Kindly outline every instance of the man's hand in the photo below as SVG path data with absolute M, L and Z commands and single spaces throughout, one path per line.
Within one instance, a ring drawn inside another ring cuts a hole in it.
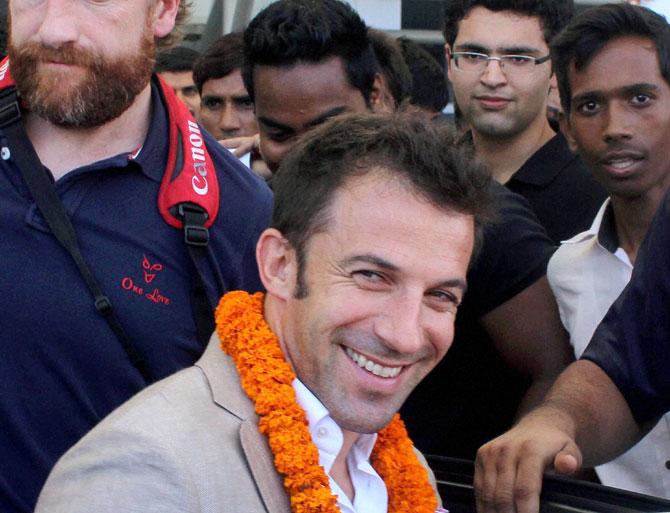
M 558 473 L 571 474 L 580 468 L 582 461 L 581 453 L 571 436 L 565 430 L 560 428 L 555 415 L 547 412 L 548 408 L 540 408 L 530 414 L 511 430 L 481 447 L 476 457 L 474 482 L 477 507 L 478 513 L 537 513 L 539 509 L 539 500 L 544 470 L 552 466 Z
M 251 152 L 257 153 L 259 152 L 260 142 L 259 133 L 252 136 L 247 136 L 225 139 L 218 141 L 221 145 L 228 149 L 238 158 L 242 157 L 244 155 Z

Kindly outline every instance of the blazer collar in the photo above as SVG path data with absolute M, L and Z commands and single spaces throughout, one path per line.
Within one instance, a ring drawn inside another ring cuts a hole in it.
M 209 383 L 214 403 L 230 412 L 241 420 L 240 439 L 242 448 L 265 506 L 269 513 L 291 513 L 290 503 L 283 486 L 282 479 L 274 467 L 274 457 L 268 445 L 267 438 L 258 431 L 258 417 L 255 412 L 253 404 L 241 388 L 239 375 L 232 359 L 221 350 L 218 335 L 214 333 L 203 355 L 196 364 L 203 372 Z

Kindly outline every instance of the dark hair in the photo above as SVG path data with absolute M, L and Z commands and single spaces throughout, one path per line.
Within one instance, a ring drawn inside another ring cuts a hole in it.
M 367 27 L 357 13 L 347 4 L 338 0 L 280 0 L 271 4 L 259 13 L 250 23 L 244 33 L 244 43 L 245 63 L 243 69 L 243 79 L 250 97 L 254 99 L 253 75 L 255 66 L 289 67 L 297 63 L 316 63 L 334 56 L 341 58 L 345 67 L 347 77 L 351 85 L 361 92 L 368 104 L 376 70 L 374 54 L 367 33 Z
M 198 89 L 199 93 L 202 93 L 202 87 L 207 80 L 220 78 L 224 77 L 238 69 L 241 70 L 244 62 L 243 41 L 243 36 L 241 32 L 227 34 L 214 41 L 198 59 L 193 68 L 193 73 L 194 81 Z
M 623 3 L 605 5 L 588 9 L 576 17 L 572 21 L 552 42 L 551 49 L 554 68 L 556 74 L 562 106 L 566 113 L 570 112 L 571 89 L 568 76 L 570 66 L 573 62 L 577 72 L 588 65 L 597 53 L 611 40 L 626 36 L 640 36 L 651 40 L 656 48 L 661 73 L 666 82 L 670 85 L 670 28 L 664 17 L 646 8 Z
M 155 67 L 156 72 L 175 72 L 188 71 L 192 70 L 195 62 L 200 55 L 197 51 L 187 47 L 179 46 L 157 52 Z
M 511 11 L 529 16 L 536 16 L 540 18 L 545 40 L 548 45 L 552 39 L 567 23 L 574 13 L 574 0 L 444 0 L 444 32 L 445 41 L 452 47 L 458 34 L 458 23 L 475 7 L 480 6 L 494 12 L 505 11 Z
M 493 203 L 490 190 L 490 173 L 475 159 L 471 145 L 458 144 L 459 136 L 450 126 L 426 123 L 424 118 L 414 113 L 398 112 L 393 114 L 347 114 L 336 117 L 306 134 L 283 161 L 273 180 L 274 202 L 272 226 L 280 231 L 297 251 L 299 267 L 304 268 L 305 246 L 311 236 L 325 229 L 329 221 L 330 209 L 335 193 L 352 177 L 365 175 L 372 170 L 381 168 L 385 171 L 404 180 L 417 194 L 442 210 L 473 215 L 476 229 L 476 240 L 480 239 L 481 224 L 493 217 Z M 305 292 L 300 275 L 295 296 L 301 297 Z
M 441 112 L 449 102 L 448 82 L 445 71 L 439 63 L 429 52 L 413 41 L 404 37 L 398 39 L 401 51 L 412 76 L 412 87 L 410 99 L 410 103 L 436 112 Z
M 369 29 L 368 33 L 373 49 L 377 66 L 378 72 L 383 75 L 389 90 L 394 99 L 395 107 L 398 108 L 402 102 L 410 97 L 412 86 L 412 77 L 396 40 L 382 31 L 374 29 Z

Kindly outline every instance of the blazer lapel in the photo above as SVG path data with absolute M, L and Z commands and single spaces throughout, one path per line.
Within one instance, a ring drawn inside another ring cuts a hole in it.
M 269 513 L 291 513 L 290 504 L 288 497 L 284 489 L 282 479 L 274 467 L 273 455 L 270 450 L 266 438 L 258 431 L 257 416 L 245 420 L 242 424 L 240 430 L 241 444 L 258 488 Z
M 254 406 L 241 388 L 239 376 L 232 360 L 220 348 L 220 343 L 218 336 L 214 333 L 201 359 L 196 363 L 204 372 L 210 385 L 214 402 L 219 406 L 229 411 L 241 420 L 240 433 L 241 445 L 259 491 L 268 513 L 291 513 L 290 503 L 283 486 L 282 478 L 277 472 L 274 466 L 274 460 L 266 439 L 258 430 L 258 418 L 254 410 Z

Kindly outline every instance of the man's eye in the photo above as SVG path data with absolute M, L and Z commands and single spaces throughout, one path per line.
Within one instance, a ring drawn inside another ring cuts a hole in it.
M 361 288 L 371 290 L 380 290 L 385 289 L 387 282 L 386 277 L 381 273 L 371 270 L 364 269 L 352 272 L 351 275 L 355 283 Z
M 375 271 L 369 270 L 358 270 L 351 273 L 355 277 L 360 277 L 364 279 L 372 281 L 376 281 L 383 280 L 383 276 L 379 273 Z
M 442 290 L 433 290 L 427 294 L 434 309 L 439 311 L 455 313 L 460 303 L 460 299 L 451 292 Z
M 645 105 L 651 101 L 652 99 L 653 98 L 649 95 L 644 93 L 641 93 L 634 95 L 632 99 L 632 103 L 635 105 Z
M 198 95 L 198 91 L 196 87 L 194 86 L 190 86 L 182 88 L 182 93 L 184 96 L 191 97 L 196 96 Z
M 284 132 L 274 132 L 270 131 L 265 133 L 268 139 L 274 142 L 281 143 L 289 141 L 293 136 L 293 134 Z
M 487 56 L 482 54 L 472 53 L 464 53 L 460 55 L 461 58 L 467 61 L 474 62 L 482 61 L 486 60 Z
M 214 111 L 215 110 L 220 110 L 223 104 L 222 100 L 210 98 L 206 98 L 202 100 L 202 104 L 203 108 Z
M 254 107 L 254 105 L 253 101 L 249 98 L 241 100 L 240 100 L 236 103 L 241 107 L 246 109 L 250 109 Z
M 578 107 L 578 111 L 584 114 L 591 114 L 595 113 L 600 109 L 600 105 L 598 102 L 591 100 L 581 103 Z
M 520 55 L 509 55 L 504 57 L 505 61 L 515 66 L 524 66 L 530 64 L 534 60 L 532 57 Z

